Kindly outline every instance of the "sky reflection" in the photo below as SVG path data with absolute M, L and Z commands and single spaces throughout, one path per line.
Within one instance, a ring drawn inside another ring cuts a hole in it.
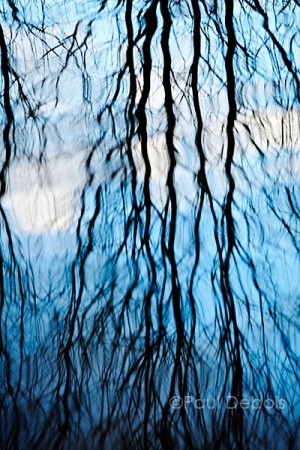
M 300 41 L 296 31 L 300 12 L 298 2 L 233 2 L 161 1 L 137 2 L 91 1 L 84 3 L 48 1 L 34 2 L 3 1 L 0 10 L 1 93 L 0 220 L 0 448 L 32 449 L 214 449 L 299 448 L 299 322 L 300 302 L 299 217 L 300 88 L 298 64 Z

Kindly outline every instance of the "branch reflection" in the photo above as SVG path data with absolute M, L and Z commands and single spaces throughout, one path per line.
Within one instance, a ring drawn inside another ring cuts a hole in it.
M 297 448 L 299 444 L 299 304 L 299 174 L 300 132 L 298 59 L 300 43 L 297 33 L 300 11 L 298 2 L 213 2 L 154 0 L 146 2 L 102 0 L 79 4 L 51 1 L 31 2 L 4 0 L 0 9 L 1 95 L 0 222 L 0 361 L 1 393 L 0 448 L 45 449 L 138 449 Z

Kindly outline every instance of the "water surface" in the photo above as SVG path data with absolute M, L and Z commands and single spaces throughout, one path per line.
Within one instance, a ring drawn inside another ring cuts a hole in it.
M 298 30 L 300 11 L 298 2 L 172 1 L 168 0 L 134 1 L 91 0 L 87 2 L 44 0 L 33 2 L 3 0 L 0 5 L 1 96 L 0 217 L 0 366 L 1 388 L 0 447 L 4 449 L 286 449 L 299 448 L 299 411 L 300 214 L 299 197 L 300 169 L 300 37 Z

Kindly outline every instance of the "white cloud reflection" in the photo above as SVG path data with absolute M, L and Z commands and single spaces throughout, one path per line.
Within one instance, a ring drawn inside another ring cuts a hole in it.
M 74 149 L 67 152 L 52 151 L 47 162 L 42 166 L 26 160 L 14 161 L 11 165 L 9 173 L 9 189 L 3 201 L 3 205 L 18 229 L 30 234 L 35 234 L 67 230 L 76 224 L 80 209 L 80 195 L 87 179 L 85 168 L 86 151 L 78 151 L 74 143 Z M 248 179 L 253 181 L 257 189 L 261 189 L 267 182 L 294 184 L 300 182 L 300 119 L 299 110 L 286 111 L 280 108 L 243 115 L 239 114 L 236 123 L 236 142 L 235 163 L 242 166 Z M 182 141 L 176 137 L 177 161 L 174 178 L 178 195 L 179 210 L 185 211 L 194 200 L 197 192 L 195 177 L 199 168 L 197 153 L 192 147 L 185 144 L 187 135 L 193 136 L 194 129 L 191 125 L 190 129 L 181 127 Z M 226 137 L 226 119 L 205 123 L 205 147 L 208 178 L 213 194 L 223 196 L 226 191 L 226 178 L 224 168 L 224 163 L 226 156 L 226 148 L 222 155 L 223 142 Z M 167 196 L 167 178 L 169 167 L 169 157 L 163 132 L 148 139 L 148 151 L 151 168 L 150 188 L 153 201 L 159 208 L 164 206 Z M 94 184 L 117 183 L 124 174 L 124 162 L 118 154 L 110 166 L 105 160 L 104 150 L 103 157 L 98 160 L 94 168 L 95 174 Z M 139 183 L 143 184 L 145 173 L 145 165 L 139 143 L 133 147 L 133 156 Z M 240 172 L 235 178 L 237 191 L 246 193 L 247 185 Z M 117 168 L 120 175 L 112 180 L 110 175 Z M 263 161 L 258 151 L 264 155 Z M 69 108 L 65 107 L 66 115 Z M 255 144 L 251 143 L 249 135 Z

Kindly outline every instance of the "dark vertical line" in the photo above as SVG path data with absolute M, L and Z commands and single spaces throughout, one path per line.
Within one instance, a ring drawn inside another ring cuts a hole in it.
M 150 236 L 151 214 L 151 204 L 150 185 L 151 167 L 148 152 L 148 138 L 147 125 L 146 106 L 150 91 L 151 83 L 152 58 L 151 55 L 151 45 L 153 37 L 157 28 L 157 21 L 156 12 L 158 0 L 154 0 L 146 12 L 144 16 L 146 24 L 145 29 L 145 38 L 143 46 L 143 88 L 141 96 L 136 112 L 138 123 L 138 130 L 141 142 L 141 151 L 145 166 L 145 174 L 143 191 L 145 203 L 146 215 L 144 236 L 142 241 L 146 248 L 150 263 L 153 280 L 154 285 L 156 282 L 156 271 L 154 262 L 150 247 Z
M 171 214 L 169 230 L 168 248 L 167 250 L 172 272 L 172 290 L 174 314 L 177 331 L 177 347 L 176 360 L 179 364 L 183 338 L 183 325 L 181 317 L 180 292 L 180 287 L 178 282 L 177 267 L 174 249 L 176 232 L 177 208 L 177 203 L 176 192 L 174 184 L 174 172 L 176 165 L 176 159 L 174 141 L 174 133 L 176 120 L 173 108 L 173 102 L 171 80 L 171 58 L 169 46 L 169 40 L 172 23 L 169 10 L 168 1 L 161 1 L 161 11 L 163 19 L 163 27 L 161 39 L 161 44 L 164 62 L 163 75 L 163 85 L 165 93 L 165 107 L 167 118 L 166 141 L 170 163 L 167 179 L 167 185 L 169 194 L 171 209 Z
M 143 45 L 143 89 L 136 113 L 138 121 L 138 130 L 141 142 L 141 151 L 145 166 L 145 173 L 143 190 L 145 205 L 145 228 L 142 243 L 145 246 L 150 266 L 149 274 L 150 282 L 149 288 L 145 298 L 145 376 L 144 383 L 145 405 L 143 431 L 144 429 L 144 448 L 148 448 L 148 424 L 151 404 L 149 380 L 150 360 L 152 355 L 151 346 L 151 330 L 152 326 L 151 317 L 151 303 L 153 291 L 156 285 L 156 268 L 150 245 L 151 212 L 152 206 L 150 190 L 150 185 L 151 167 L 148 152 L 148 139 L 147 124 L 146 105 L 149 97 L 151 85 L 152 58 L 151 53 L 151 46 L 152 40 L 157 28 L 157 18 L 156 13 L 158 0 L 154 0 L 144 14 L 145 26 L 145 39 Z
M 10 141 L 9 137 L 12 124 L 13 124 L 14 118 L 10 100 L 10 79 L 9 74 L 10 70 L 7 47 L 2 26 L 0 24 L 0 39 L 1 61 L 1 70 L 4 84 L 3 95 L 4 108 L 6 119 L 6 124 L 3 131 L 3 140 L 5 148 L 5 157 L 4 162 L 2 168 L 0 172 L 0 199 L 5 194 L 6 188 L 6 173 L 9 166 L 10 161 L 11 157 L 11 148 Z
M 174 143 L 174 133 L 176 120 L 173 108 L 173 100 L 171 82 L 171 58 L 169 46 L 169 40 L 172 23 L 168 5 L 168 1 L 161 1 L 161 9 L 163 20 L 163 27 L 161 40 L 161 44 L 164 60 L 163 79 L 163 83 L 165 94 L 165 107 L 167 118 L 166 143 L 170 161 L 170 165 L 167 178 L 167 185 L 169 194 L 171 209 L 171 216 L 169 230 L 168 248 L 167 250 L 172 272 L 172 290 L 174 314 L 178 333 L 177 340 L 177 358 L 180 358 L 181 348 L 183 337 L 183 325 L 181 317 L 180 296 L 180 287 L 178 282 L 177 265 L 175 255 L 175 239 L 176 233 L 177 205 L 176 190 L 174 184 L 174 173 L 176 165 L 176 151 Z
M 165 95 L 165 100 L 164 105 L 167 118 L 166 142 L 170 164 L 167 179 L 167 184 L 170 202 L 171 212 L 169 227 L 169 234 L 167 254 L 171 267 L 172 301 L 176 330 L 176 351 L 170 389 L 170 394 L 174 393 L 176 378 L 178 378 L 180 394 L 184 396 L 182 381 L 182 376 L 181 357 L 183 356 L 184 338 L 184 324 L 182 319 L 181 302 L 181 293 L 180 284 L 178 278 L 177 264 L 175 254 L 176 223 L 177 219 L 177 200 L 176 191 L 174 183 L 174 175 L 176 164 L 176 149 L 174 143 L 174 135 L 176 120 L 173 108 L 174 102 L 172 93 L 171 78 L 172 69 L 170 48 L 169 46 L 172 21 L 169 9 L 169 0 L 161 0 L 160 5 L 163 24 L 161 38 L 161 45 L 163 56 L 163 84 Z M 188 429 L 187 418 L 185 408 L 181 408 L 180 413 L 182 417 L 187 448 L 193 448 L 190 430 Z M 167 434 L 168 406 L 166 406 L 163 415 L 163 427 L 162 432 L 167 441 Z
M 201 14 L 198 0 L 192 0 L 193 24 L 193 61 L 191 67 L 191 85 L 193 102 L 196 118 L 196 127 L 195 144 L 198 152 L 200 164 L 198 175 L 198 185 L 200 190 L 200 194 L 198 210 L 196 216 L 194 228 L 195 244 L 195 258 L 191 274 L 189 288 L 189 295 L 191 307 L 192 319 L 191 332 L 189 338 L 189 343 L 187 353 L 187 361 L 184 382 L 184 391 L 188 386 L 188 371 L 189 365 L 192 360 L 192 354 L 196 325 L 196 300 L 193 292 L 196 272 L 200 261 L 200 239 L 199 235 L 203 204 L 204 204 L 205 193 L 208 192 L 208 188 L 205 170 L 205 163 L 206 161 L 202 143 L 203 122 L 199 98 L 198 84 L 199 74 L 199 64 L 201 53 L 201 37 L 200 32 Z M 200 410 L 204 428 L 205 428 L 205 422 L 202 410 Z M 196 390 L 198 387 L 196 371 L 195 376 Z M 199 388 L 197 394 L 201 399 Z M 207 439 L 206 433 L 204 433 L 204 439 Z
M 235 142 L 234 131 L 237 109 L 235 91 L 234 57 L 236 49 L 236 40 L 234 26 L 233 22 L 234 18 L 234 5 L 233 0 L 225 0 L 225 24 L 227 35 L 227 50 L 225 58 L 225 66 L 227 81 L 227 92 L 228 106 L 227 125 L 226 129 L 227 135 L 227 153 L 225 165 L 225 169 L 229 185 L 228 193 L 225 202 L 225 212 L 227 232 L 227 250 L 223 268 L 224 284 L 223 291 L 224 299 L 226 303 L 225 308 L 229 308 L 229 316 L 233 329 L 233 355 L 231 355 L 232 363 L 232 384 L 231 395 L 241 399 L 242 395 L 242 385 L 243 375 L 240 351 L 240 339 L 234 302 L 229 275 L 230 269 L 230 262 L 235 243 L 235 233 L 234 222 L 232 213 L 233 199 L 235 184 L 231 171 L 233 162 L 235 147 Z M 233 415 L 233 430 L 236 440 L 237 447 L 243 449 L 243 413 L 242 409 L 238 409 Z M 228 324 L 228 332 L 230 329 L 230 324 Z
M 136 243 L 138 216 L 137 218 L 138 210 L 136 192 L 137 180 L 136 182 L 137 172 L 134 162 L 132 151 L 132 142 L 135 131 L 135 124 L 134 111 L 136 100 L 136 94 L 137 90 L 136 85 L 136 80 L 133 49 L 134 49 L 134 34 L 132 22 L 132 0 L 126 0 L 125 20 L 127 31 L 128 44 L 127 51 L 127 63 L 129 71 L 130 88 L 129 91 L 129 105 L 128 112 L 129 124 L 126 141 L 127 145 L 128 159 L 130 164 L 131 170 L 133 207 L 133 211 L 135 215 L 134 220 L 134 229 L 133 234 L 134 238 L 133 251 L 133 258 L 135 258 Z

